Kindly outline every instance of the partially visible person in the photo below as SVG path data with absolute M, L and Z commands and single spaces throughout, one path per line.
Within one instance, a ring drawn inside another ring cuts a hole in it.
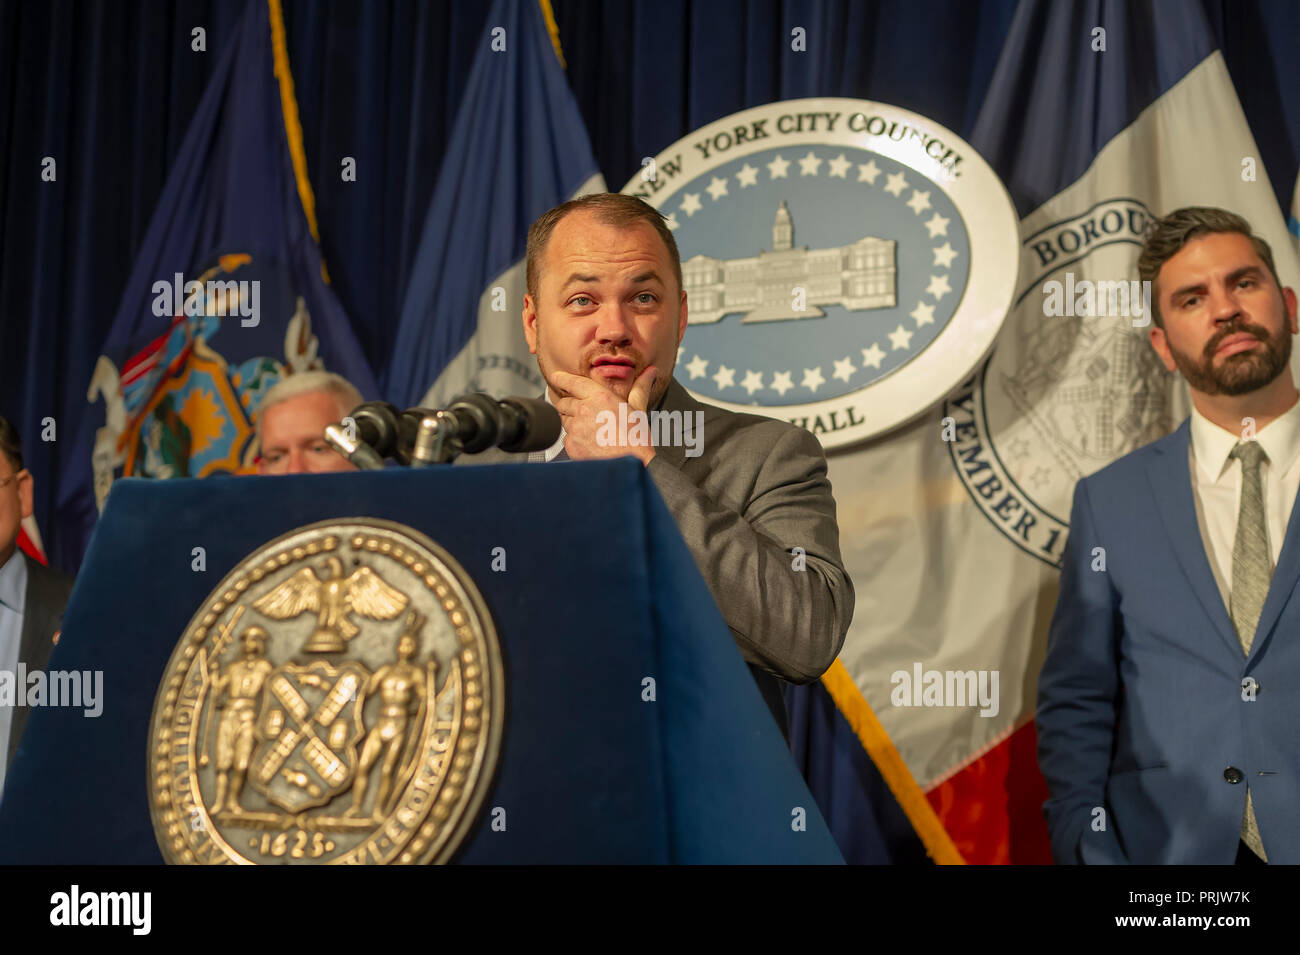
M 21 662 L 28 672 L 43 669 L 47 663 L 73 583 L 71 578 L 32 559 L 18 549 L 17 542 L 22 521 L 32 514 L 34 487 L 32 475 L 24 467 L 19 434 L 5 418 L 0 417 L 0 671 L 15 675 Z M 6 770 L 17 749 L 29 712 L 28 707 L 3 704 L 0 708 L 0 791 L 3 787 Z
M 337 423 L 364 402 L 362 396 L 352 384 L 337 374 L 321 371 L 308 371 L 287 376 L 271 388 L 263 399 L 256 423 L 259 449 L 256 472 L 265 475 L 350 471 L 357 468 L 325 442 L 323 432 L 327 426 Z

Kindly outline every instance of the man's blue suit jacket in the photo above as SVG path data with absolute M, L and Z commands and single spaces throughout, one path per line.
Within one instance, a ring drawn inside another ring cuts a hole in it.
M 1248 782 L 1269 862 L 1300 864 L 1300 598 L 1295 594 L 1300 574 L 1300 508 L 1294 506 L 1249 657 L 1245 656 L 1213 576 L 1197 522 L 1189 465 L 1189 421 L 1173 433 L 1122 458 L 1076 485 L 1059 593 L 1039 685 L 1037 719 L 1040 764 L 1051 793 L 1045 807 L 1054 857 L 1058 863 L 1231 864 L 1236 856 Z M 1253 693 L 1242 688 L 1247 677 L 1256 681 Z

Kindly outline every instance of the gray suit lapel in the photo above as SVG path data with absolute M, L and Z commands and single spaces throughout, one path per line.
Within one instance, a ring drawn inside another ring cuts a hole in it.
M 705 407 L 692 398 L 674 377 L 663 397 L 654 410 L 665 412 L 680 412 L 683 417 L 683 428 L 694 426 L 694 412 Z M 680 470 L 685 460 L 685 445 L 670 445 L 656 446 L 656 456 Z

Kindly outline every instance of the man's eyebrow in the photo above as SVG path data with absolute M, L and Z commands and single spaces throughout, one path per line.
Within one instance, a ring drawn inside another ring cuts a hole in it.
M 598 276 L 574 273 L 567 279 L 562 288 L 565 288 L 576 283 L 581 284 L 598 282 Z
M 1181 296 L 1192 293 L 1202 291 L 1206 288 L 1205 282 L 1198 282 L 1181 287 L 1173 291 L 1170 296 L 1170 301 L 1177 301 Z
M 663 285 L 663 281 L 655 270 L 649 270 L 635 276 L 631 279 L 632 284 L 638 284 L 649 281 L 656 281 Z
M 1255 265 L 1248 265 L 1239 268 L 1230 273 L 1228 277 L 1228 283 L 1231 284 L 1245 277 L 1251 276 L 1256 277 L 1262 277 L 1264 273 L 1262 267 Z
M 1229 273 L 1226 279 L 1227 284 L 1231 284 L 1247 276 L 1263 277 L 1263 269 L 1256 265 L 1245 265 Z M 1171 293 L 1170 301 L 1176 301 L 1180 296 L 1203 291 L 1207 287 L 1205 282 L 1196 282 L 1180 288 Z

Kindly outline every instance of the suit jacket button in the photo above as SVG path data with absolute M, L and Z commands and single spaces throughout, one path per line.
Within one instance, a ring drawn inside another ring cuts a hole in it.
M 1244 776 L 1240 770 L 1234 767 L 1228 767 L 1223 774 L 1225 780 L 1231 784 L 1238 784 L 1243 780 Z

